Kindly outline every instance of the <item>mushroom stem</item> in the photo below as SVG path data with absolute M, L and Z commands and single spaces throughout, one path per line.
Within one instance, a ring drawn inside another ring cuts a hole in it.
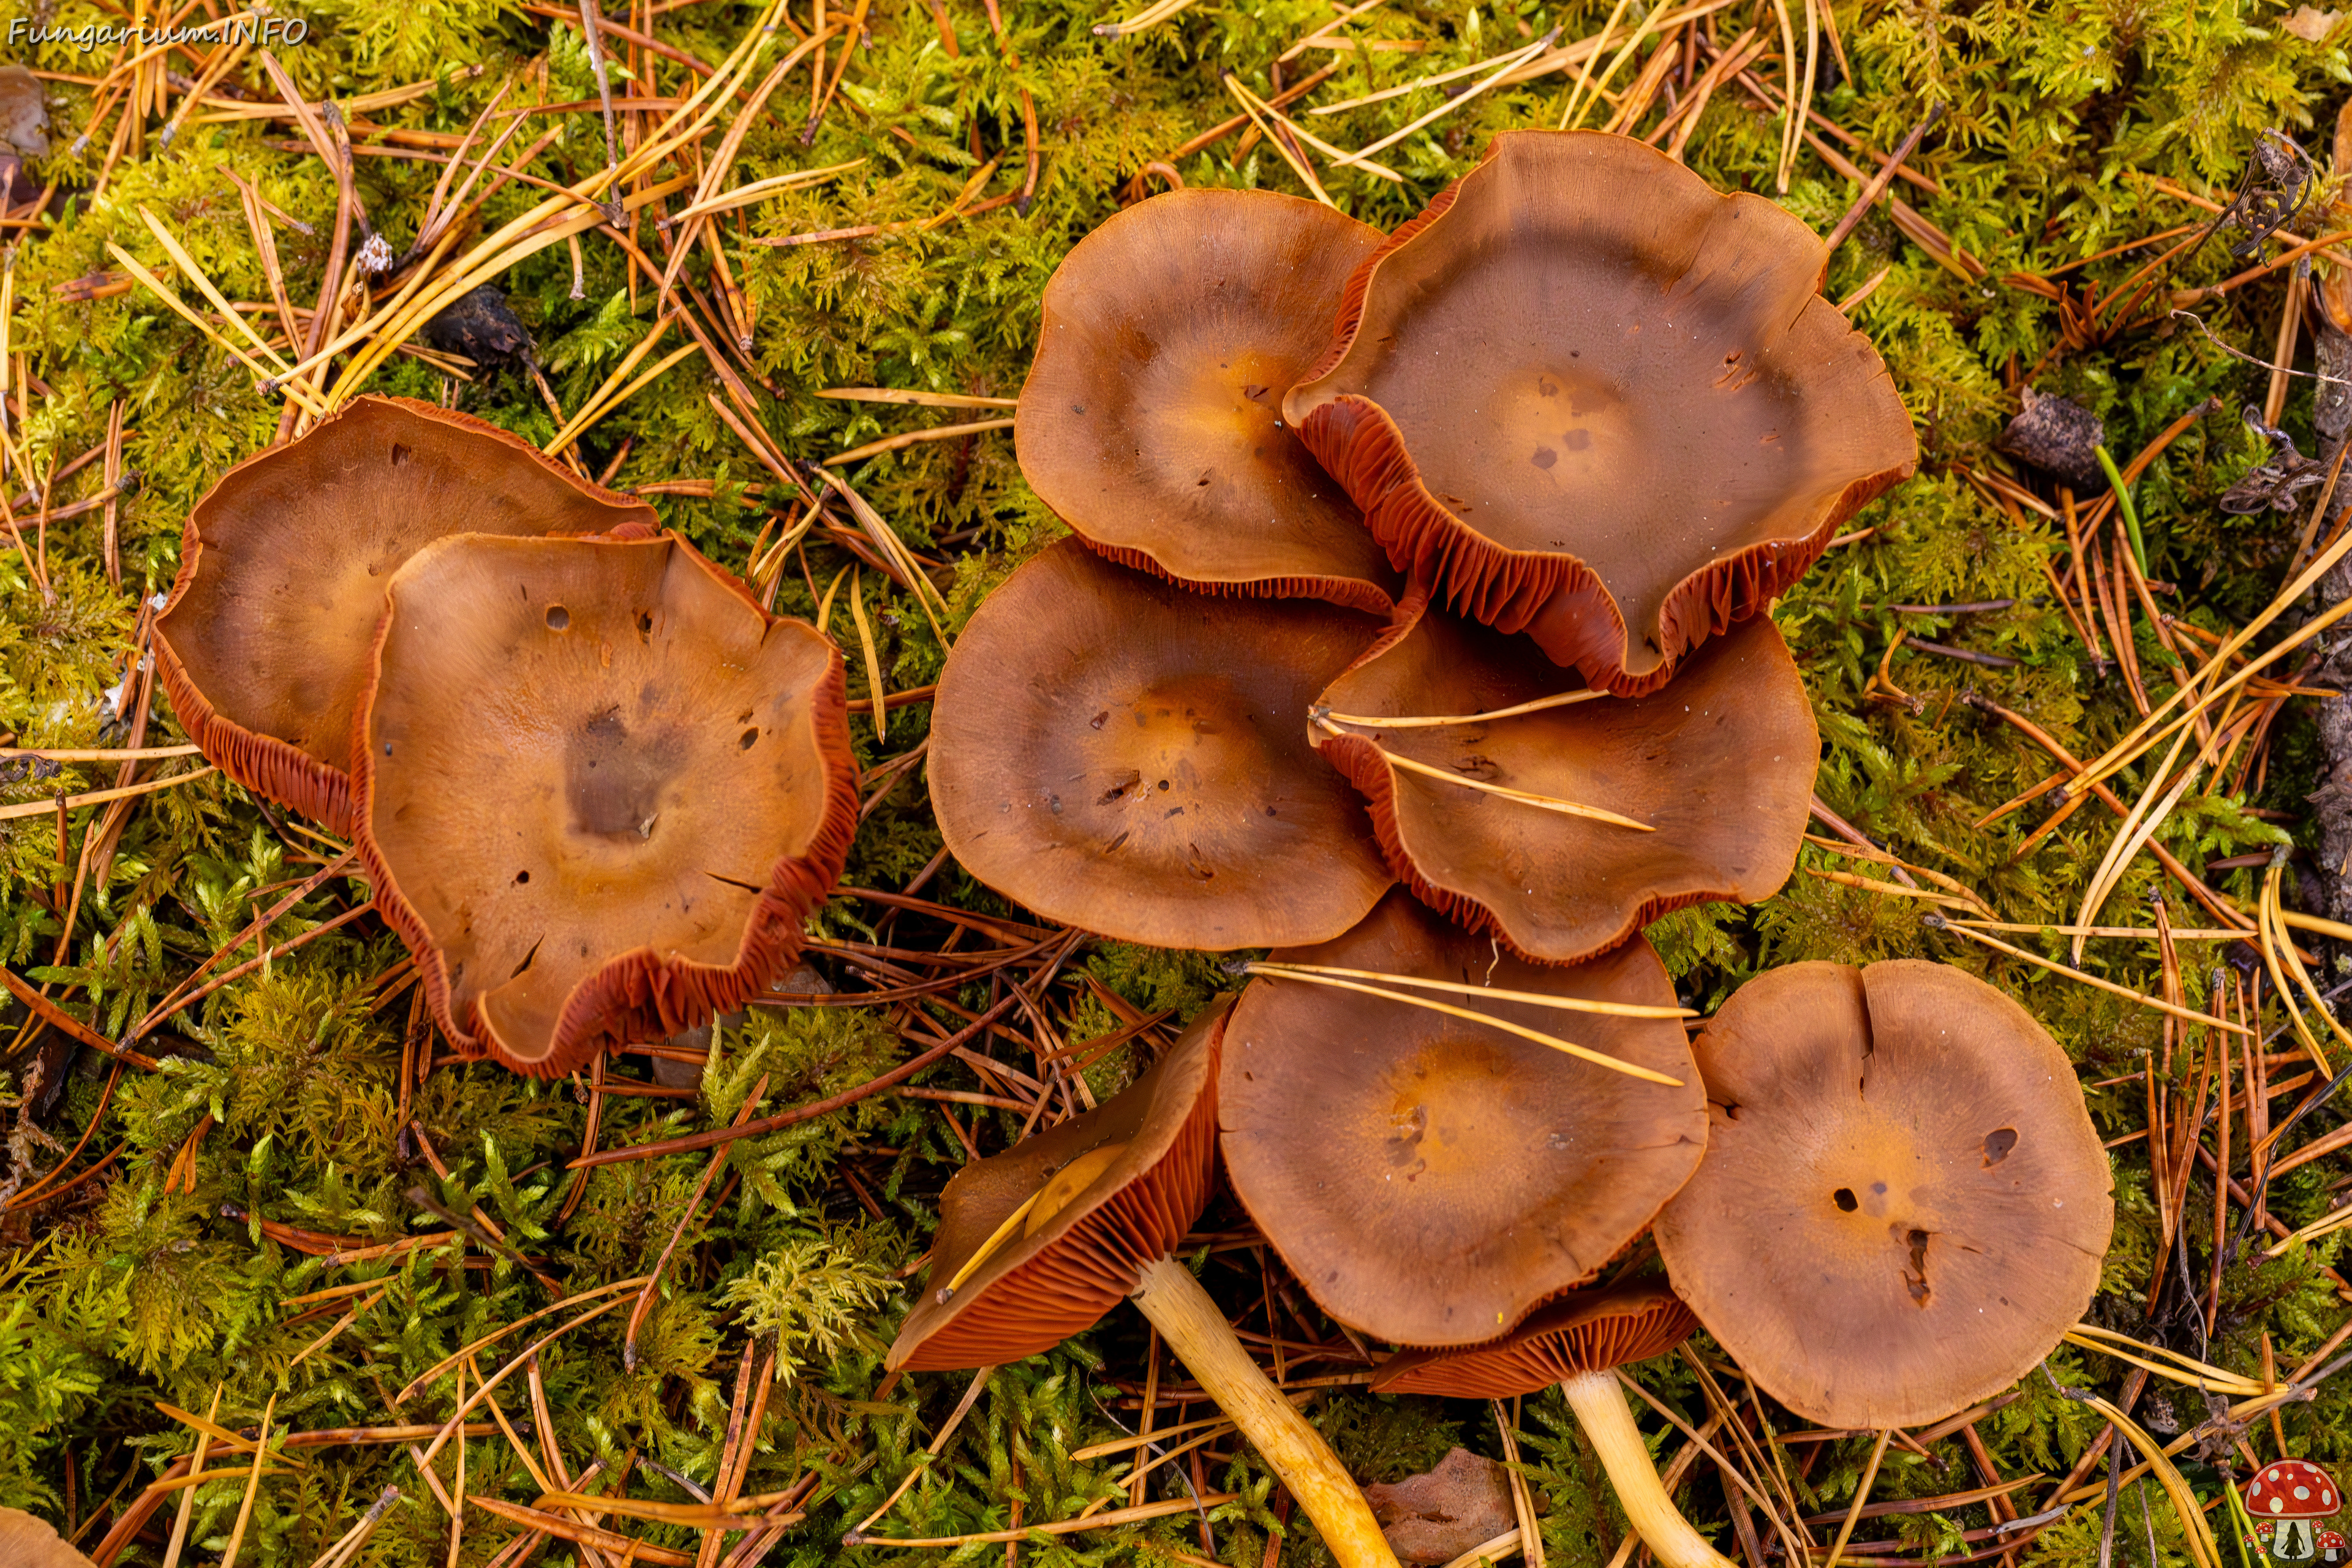
M 1397 1568 L 1397 1561 L 1360 1490 L 1321 1439 L 1244 1351 L 1223 1316 L 1182 1263 L 1164 1257 L 1144 1268 L 1131 1298 L 1214 1403 L 1259 1452 L 1310 1518 L 1340 1568 Z
M 1633 1528 L 1664 1568 L 1737 1568 L 1695 1531 L 1679 1513 L 1660 1479 L 1625 1399 L 1610 1370 L 1580 1373 L 1562 1381 L 1560 1387 L 1585 1436 L 1597 1453 Z

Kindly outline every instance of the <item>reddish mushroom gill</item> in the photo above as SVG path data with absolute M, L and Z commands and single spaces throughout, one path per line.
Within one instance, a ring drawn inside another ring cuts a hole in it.
M 1393 418 L 1429 491 L 1473 529 L 1507 549 L 1574 553 L 1622 592 L 1638 584 L 1649 600 L 1622 605 L 1638 641 L 1677 575 L 1654 569 L 1660 555 L 1704 565 L 1711 554 L 1752 544 L 1793 498 L 1819 487 L 1809 460 L 1805 416 L 1788 381 L 1764 364 L 1758 347 L 1780 324 L 1744 320 L 1738 301 L 1682 296 L 1634 259 L 1596 253 L 1563 266 L 1555 247 L 1520 245 L 1421 279 L 1424 292 L 1389 321 L 1394 335 L 1367 365 L 1361 390 Z

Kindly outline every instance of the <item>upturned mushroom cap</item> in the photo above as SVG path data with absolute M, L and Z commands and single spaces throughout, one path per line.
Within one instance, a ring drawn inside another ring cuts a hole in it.
M 391 580 L 389 611 L 367 668 L 353 742 L 358 840 L 384 915 L 414 951 L 436 1015 L 458 1047 L 538 1077 L 569 1072 L 606 1045 L 676 1035 L 740 1004 L 788 967 L 803 942 L 803 919 L 837 880 L 854 832 L 856 800 L 840 653 L 810 626 L 764 615 L 736 583 L 679 540 L 530 540 L 471 534 L 426 545 Z
M 450 534 L 581 534 L 658 526 L 651 507 L 581 480 L 519 438 L 467 416 L 409 399 L 363 395 L 295 441 L 238 463 L 196 505 L 185 524 L 179 576 L 156 625 L 162 676 L 184 726 L 206 756 L 247 789 L 350 833 L 350 752 L 354 707 L 382 616 L 386 582 L 420 546 Z
M 1802 841 L 1820 747 L 1810 704 L 1787 647 L 1770 621 L 1759 618 L 1697 650 L 1665 689 L 1646 699 L 1602 699 L 1475 723 L 1439 727 L 1318 729 L 1315 743 L 1370 800 L 1375 829 L 1392 871 L 1425 902 L 1473 931 L 1491 932 L 1516 955 L 1542 963 L 1571 963 L 1622 941 L 1664 912 L 1708 899 L 1763 900 L 1786 881 Z M 1412 606 L 1387 639 L 1321 694 L 1318 709 L 1358 718 L 1470 716 L 1507 710 L 1575 687 L 1530 644 Z M 1645 833 L 1452 784 L 1409 768 L 1396 757 L 1486 784 L 1610 810 L 1653 827 Z
M 1230 1002 L 1222 997 L 1197 1017 L 1143 1077 L 1099 1107 L 963 1168 L 945 1186 L 925 1285 L 886 1358 L 890 1368 L 938 1370 L 999 1364 L 1039 1353 L 1091 1326 L 1133 1290 L 1142 1267 L 1171 1253 L 1206 1204 L 1214 1179 L 1216 1061 Z M 999 1231 L 1033 1198 L 1037 1200 L 1005 1237 Z M 982 1258 L 950 1294 L 945 1289 L 976 1256 Z
M 1044 290 L 1038 352 L 1019 401 L 1014 432 L 1021 469 L 1037 493 L 1089 544 L 1108 557 L 1205 591 L 1323 598 L 1380 614 L 1390 607 L 1396 578 L 1353 504 L 1282 420 L 1282 394 L 1325 349 L 1348 277 L 1381 243 L 1381 232 L 1319 204 L 1267 191 L 1180 190 L 1149 199 L 1111 218 L 1073 249 Z
M 1360 799 L 1309 744 L 1300 721 L 1314 695 L 1380 635 L 1378 622 L 1316 601 L 1206 598 L 1099 559 L 1066 540 L 1017 570 L 978 610 L 946 661 L 934 706 L 928 777 L 945 844 L 973 877 L 1045 917 L 1129 942 L 1213 951 L 1328 940 L 1358 921 L 1391 882 Z
M 1769 972 L 1738 991 L 1694 1043 L 1707 1093 L 1711 1139 L 1697 1173 L 1659 1216 L 1654 1232 L 1673 1286 L 1748 1374 L 1789 1408 L 1832 1427 L 1884 1428 L 1933 1421 L 2010 1385 L 2053 1349 L 2095 1294 L 2113 1222 L 2110 1169 L 2069 1059 L 2028 1013 L 1992 986 L 1941 963 L 1896 960 L 1865 967 L 1809 962 Z
M 1475 1398 L 1505 1398 L 1534 1392 L 1570 1377 L 1645 1360 L 1673 1349 L 1696 1330 L 1696 1319 L 1670 1289 L 1658 1283 L 1633 1282 L 1599 1289 L 1574 1291 L 1543 1306 L 1508 1334 L 1484 1343 L 1458 1349 L 1407 1351 L 1375 1370 L 1371 1385 L 1377 1392 Z
M 1405 1345 L 1463 1345 L 1493 1338 L 1549 1298 L 1587 1279 L 1641 1231 L 1696 1166 L 1706 1136 L 1703 1093 L 1679 1021 L 1580 1014 L 1451 994 L 1439 999 L 1570 1041 L 1680 1080 L 1679 1089 L 1641 1080 L 1513 1035 L 1397 1001 L 1296 982 L 1259 978 L 1244 994 L 1228 1026 L 1219 1095 L 1227 1168 L 1234 1189 L 1276 1251 L 1326 1312 L 1363 1332 Z M 1488 940 L 1453 930 L 1400 890 L 1344 939 L 1275 959 L 1614 1002 L 1673 1007 L 1674 988 L 1653 950 L 1638 939 L 1580 966 L 1538 968 L 1496 953 Z
M 1631 139 L 1594 132 L 1517 132 L 1498 135 L 1486 160 L 1395 233 L 1351 279 L 1330 351 L 1285 398 L 1285 415 L 1357 502 L 1393 563 L 1441 586 L 1454 607 L 1504 631 L 1528 630 L 1552 658 L 1622 694 L 1655 689 L 1687 647 L 1759 611 L 1816 559 L 1843 520 L 1913 470 L 1917 447 L 1880 356 L 1816 290 L 1827 258 L 1822 242 L 1791 216 L 1755 195 L 1719 195 L 1675 161 Z

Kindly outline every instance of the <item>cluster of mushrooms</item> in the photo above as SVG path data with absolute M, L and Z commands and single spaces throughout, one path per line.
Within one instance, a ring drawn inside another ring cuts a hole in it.
M 1560 1383 L 1642 1536 L 1666 1568 L 1724 1563 L 1666 1498 L 1612 1373 L 1706 1328 L 1759 1385 L 1808 1419 L 1859 1429 L 1932 1421 L 2009 1384 L 2048 1352 L 2095 1291 L 2113 1219 L 2107 1164 L 2066 1057 L 2023 1009 L 1985 984 L 1937 963 L 1793 964 L 1748 983 L 1696 1036 L 1643 927 L 1693 901 L 1768 898 L 1794 866 L 1819 751 L 1809 700 L 1767 609 L 1859 507 L 1912 471 L 1913 433 L 1877 354 L 1818 293 L 1825 251 L 1797 219 L 1620 136 L 1517 132 L 1394 235 L 1269 192 L 1178 191 L 1133 206 L 1076 247 L 1045 292 L 1041 343 L 1015 416 L 1023 472 L 1076 534 L 1021 567 L 976 613 L 940 679 L 929 752 L 932 799 L 948 847 L 976 879 L 1043 915 L 1115 938 L 1186 950 L 1274 949 L 1124 1093 L 959 1173 L 945 1189 L 927 1284 L 889 1354 L 894 1367 L 971 1368 L 1043 1352 L 1129 1298 L 1289 1487 L 1345 1568 L 1395 1563 L 1361 1494 L 1174 1254 L 1223 1173 L 1282 1260 L 1333 1320 L 1402 1349 L 1373 1373 L 1379 1390 L 1500 1397 Z M 247 789 L 349 835 L 453 1045 L 540 1077 L 710 1021 L 785 971 L 845 861 L 856 818 L 841 653 L 817 628 L 773 615 L 635 500 L 598 488 L 492 426 L 422 403 L 368 396 L 226 475 L 189 518 L 179 578 L 155 625 L 166 686 L 193 740 Z
M 695 1028 L 748 998 L 791 965 L 808 914 L 840 878 L 856 824 L 843 657 L 815 627 L 767 614 L 743 584 L 658 525 L 649 505 L 592 485 L 512 436 L 468 416 L 408 399 L 367 396 L 228 472 L 190 514 L 177 582 L 155 625 L 163 675 L 184 727 L 210 760 L 248 790 L 352 837 L 383 916 L 413 952 L 434 1015 L 456 1048 L 538 1077 L 571 1072 L 604 1048 Z
M 1025 564 L 978 610 L 941 675 L 929 752 L 932 797 L 949 847 L 975 878 L 1041 914 L 1121 939 L 1189 950 L 1275 949 L 1121 1095 L 957 1174 L 945 1190 L 928 1278 L 888 1359 L 915 1370 L 990 1365 L 1044 1351 L 1129 1298 L 1285 1481 L 1346 1568 L 1395 1563 L 1360 1493 L 1174 1254 L 1219 1172 L 1304 1289 L 1334 1321 L 1402 1349 L 1374 1371 L 1375 1389 L 1487 1397 L 1562 1385 L 1641 1536 L 1667 1568 L 1725 1563 L 1667 1499 L 1612 1373 L 1706 1328 L 1763 1389 L 1810 1420 L 1856 1429 L 1929 1422 L 2010 1384 L 2052 1348 L 2094 1294 L 2112 1222 L 2109 1169 L 2066 1056 L 2020 1005 L 1977 979 L 1936 963 L 1797 963 L 1749 982 L 1696 1036 L 1643 926 L 1697 900 L 1767 898 L 1788 876 L 1803 836 L 1819 745 L 1808 700 L 1767 610 L 1860 505 L 1911 472 L 1915 438 L 1878 355 L 1818 293 L 1826 252 L 1800 221 L 1759 197 L 1724 195 L 1640 142 L 1594 132 L 1515 132 L 1393 236 L 1274 193 L 1181 190 L 1127 209 L 1077 246 L 1045 289 L 1040 346 L 1015 416 L 1023 472 L 1076 534 Z

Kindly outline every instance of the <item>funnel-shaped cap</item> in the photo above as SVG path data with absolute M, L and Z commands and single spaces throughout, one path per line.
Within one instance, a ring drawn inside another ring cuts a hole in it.
M 185 525 L 179 577 L 156 625 L 161 673 L 183 724 L 207 757 L 245 787 L 347 833 L 352 830 L 349 768 L 352 718 L 393 575 L 425 543 L 466 532 L 520 536 L 652 531 L 658 523 L 652 507 L 583 481 L 520 439 L 473 417 L 406 398 L 360 396 L 299 438 L 237 464 L 197 504 Z
M 1843 520 L 1912 470 L 1917 451 L 1908 418 L 1875 350 L 1818 293 L 1824 247 L 1801 222 L 1761 196 L 1717 194 L 1683 165 L 1632 139 L 1592 132 L 1513 132 L 1497 137 L 1487 157 L 1391 237 L 1352 279 L 1329 353 L 1285 398 L 1286 416 L 1357 502 L 1393 563 L 1439 585 L 1450 605 L 1503 631 L 1527 630 L 1554 659 L 1622 694 L 1655 689 L 1686 649 L 1762 609 L 1819 556 Z
M 1219 1097 L 1226 1163 L 1235 1191 L 1286 1263 L 1328 1313 L 1370 1335 L 1409 1345 L 1468 1345 L 1496 1337 L 1548 1298 L 1586 1280 L 1641 1232 L 1697 1165 L 1706 1135 L 1703 1094 L 1679 1019 L 1571 1012 L 1473 994 L 1410 992 L 1571 1042 L 1678 1081 L 1678 1088 L 1632 1077 L 1497 1028 L 1379 995 L 1269 976 L 1252 982 L 1228 1026 Z M 1454 930 L 1399 889 L 1347 937 L 1306 952 L 1277 952 L 1274 960 L 1669 1011 L 1674 989 L 1655 953 L 1640 939 L 1579 966 L 1537 968 L 1496 952 L 1489 940 Z
M 1397 578 L 1350 500 L 1283 422 L 1283 393 L 1328 345 L 1332 318 L 1350 273 L 1381 243 L 1381 232 L 1319 204 L 1271 192 L 1207 189 L 1170 192 L 1125 210 L 1077 244 L 1048 282 L 1043 298 L 1038 352 L 1018 403 L 1015 434 L 1021 468 L 1035 490 L 1089 545 L 1108 557 L 1207 592 L 1319 597 L 1380 614 L 1390 608 Z
M 426 546 L 394 579 L 355 735 L 359 842 L 385 915 L 415 953 L 435 1012 L 457 1046 L 538 1077 L 569 1072 L 606 1045 L 676 1035 L 740 1004 L 789 967 L 803 939 L 803 921 L 838 879 L 855 827 L 856 799 L 840 653 L 810 626 L 764 615 L 734 581 L 678 540 L 526 540 L 472 534 Z
M 1785 643 L 1767 618 L 1743 625 L 1689 656 L 1672 684 L 1647 698 L 1608 698 L 1513 712 L 1575 687 L 1528 642 L 1412 607 L 1386 641 L 1322 693 L 1316 744 L 1366 795 L 1389 865 L 1424 902 L 1535 963 L 1572 963 L 1625 940 L 1664 913 L 1702 900 L 1767 899 L 1787 879 L 1803 839 L 1820 749 L 1811 706 Z M 1648 832 L 1502 794 L 1500 790 L 1605 810 L 1647 826 Z M 1433 725 L 1393 721 L 1451 717 L 1472 721 Z
M 2070 1061 L 2027 1012 L 1993 987 L 1944 963 L 1896 960 L 1865 967 L 1811 962 L 1774 970 L 1742 986 L 1694 1044 L 1709 1100 L 1710 1143 L 1697 1173 L 1659 1216 L 1654 1233 L 1673 1286 L 1748 1373 L 1790 1409 L 1830 1426 L 1873 1429 L 1932 1422 L 2009 1386 L 2053 1349 L 2095 1293 L 2113 1222 L 2109 1165 Z
M 1327 940 L 1358 921 L 1391 881 L 1360 799 L 1308 742 L 1303 721 L 1315 694 L 1380 635 L 1371 617 L 1316 601 L 1204 597 L 1110 563 L 1066 540 L 1023 566 L 982 604 L 948 658 L 934 707 L 929 767 L 933 803 L 947 846 L 973 877 L 1045 917 L 1122 940 L 1209 951 Z

